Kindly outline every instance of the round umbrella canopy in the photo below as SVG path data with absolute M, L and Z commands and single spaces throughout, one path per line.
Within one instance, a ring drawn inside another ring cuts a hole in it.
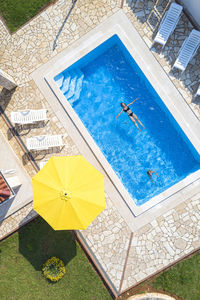
M 33 190 L 33 209 L 46 220 L 55 230 L 78 229 L 86 229 L 89 225 L 105 207 L 104 182 L 104 176 L 98 171 L 80 155 L 77 156 L 61 157 L 51 157 L 41 170 L 32 178 Z

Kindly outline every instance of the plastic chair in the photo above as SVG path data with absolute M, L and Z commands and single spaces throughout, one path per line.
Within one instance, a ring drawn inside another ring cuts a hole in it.
M 157 33 L 154 39 L 153 43 L 158 43 L 162 45 L 162 49 L 164 47 L 170 35 L 171 35 L 175 28 L 180 18 L 181 13 L 183 8 L 182 6 L 172 2 L 169 8 L 165 14 L 161 22 Z
M 11 112 L 11 119 L 12 123 L 23 124 L 29 124 L 40 121 L 44 121 L 47 120 L 47 116 L 46 115 L 47 109 L 41 109 L 37 110 L 29 110 L 23 111 Z
M 188 38 L 186 38 L 186 39 L 182 45 L 177 58 L 172 68 L 176 68 L 184 72 L 189 62 L 196 53 L 200 44 L 200 31 L 193 29 L 190 34 Z
M 48 149 L 48 148 L 64 146 L 62 139 L 63 135 L 45 135 L 41 136 L 37 136 L 29 138 L 26 139 L 27 149 L 30 150 L 39 150 Z

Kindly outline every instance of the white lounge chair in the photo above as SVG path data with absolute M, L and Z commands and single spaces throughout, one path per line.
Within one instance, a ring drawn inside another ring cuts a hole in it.
M 12 123 L 21 124 L 29 124 L 40 121 L 44 121 L 47 120 L 47 116 L 46 115 L 47 109 L 41 109 L 37 110 L 29 110 L 23 111 L 11 112 L 11 119 Z
M 189 62 L 196 53 L 200 44 L 200 31 L 193 29 L 190 34 L 188 38 L 186 38 L 186 39 L 182 45 L 177 58 L 172 68 L 176 68 L 184 72 Z
M 161 22 L 157 33 L 154 39 L 153 43 L 158 43 L 162 45 L 162 49 L 164 47 L 170 35 L 171 35 L 175 28 L 180 18 L 181 13 L 183 8 L 182 6 L 172 2 L 169 8 L 166 12 Z
M 200 96 L 200 85 L 199 85 L 195 95 L 195 97 L 198 96 Z
M 26 139 L 27 149 L 30 150 L 39 150 L 48 149 L 48 148 L 64 146 L 62 139 L 63 135 L 45 135 L 41 136 L 37 136 L 29 138 Z

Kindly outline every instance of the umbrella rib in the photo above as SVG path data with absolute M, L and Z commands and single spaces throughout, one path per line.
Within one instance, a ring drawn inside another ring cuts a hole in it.
M 85 199 L 78 197 L 75 196 L 74 199 L 75 201 L 75 199 L 89 203 L 91 205 L 99 207 L 102 207 L 104 205 L 97 204 L 93 202 L 86 199 Z
M 88 204 L 94 206 L 92 207 L 96 207 L 103 208 L 101 207 L 105 208 L 105 205 L 102 205 L 94 203 L 90 201 L 88 201 L 84 199 L 76 197 L 72 200 L 75 201 L 73 200 L 77 200 L 88 203 Z
M 90 184 L 90 180 L 88 178 L 88 181 L 79 182 L 78 185 L 76 183 L 76 189 L 85 189 L 83 188 L 87 189 L 88 184 Z M 103 181 L 101 182 L 104 182 L 104 178 L 100 176 L 104 176 L 102 174 L 98 175 L 100 174 L 96 175 L 95 176 L 97 177 L 92 176 L 94 177 L 92 179 L 99 183 L 99 182 Z M 92 189 L 96 190 L 96 184 L 93 189 L 91 185 L 90 187 L 91 191 Z
M 33 202 L 33 206 L 34 206 L 36 210 L 38 208 L 36 207 L 42 208 L 44 206 L 45 208 L 47 204 L 48 206 L 48 204 L 53 201 L 57 201 L 60 199 L 58 198 L 52 198 L 54 199 L 49 199 L 44 202 L 45 203 L 35 204 L 35 202 Z
M 84 226 L 80 220 L 79 214 L 78 213 L 71 203 L 70 204 L 71 208 L 74 212 L 74 213 L 82 226 Z
M 54 156 L 53 162 L 52 160 L 54 167 L 54 171 L 56 172 L 57 176 L 59 179 L 61 183 L 63 183 L 62 180 L 62 179 L 58 171 L 56 164 L 55 158 Z

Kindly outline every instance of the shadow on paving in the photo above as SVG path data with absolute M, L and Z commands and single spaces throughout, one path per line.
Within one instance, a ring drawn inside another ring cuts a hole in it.
M 49 159 L 45 157 L 48 155 L 54 156 L 53 155 L 61 153 L 64 147 L 65 146 L 59 147 L 55 147 L 57 146 L 46 149 L 33 151 L 30 150 L 29 152 L 28 149 L 26 154 L 25 152 L 22 156 L 22 161 L 24 166 L 29 162 L 29 158 L 30 156 L 34 162 L 38 164 L 38 163 L 46 158 L 47 160 Z M 29 156 L 28 158 L 27 154 L 27 152 Z
M 12 204 L 15 199 L 15 197 L 11 197 L 11 198 L 6 200 L 2 203 L 0 203 L 1 214 L 0 215 L 0 228 L 4 220 L 4 218 L 7 214 Z
M 6 109 L 9 104 L 10 101 L 16 89 L 17 88 L 15 88 L 11 90 L 10 91 L 5 88 L 3 88 L 0 93 L 0 116 L 4 115 L 8 120 L 10 117 L 11 116 L 7 116 L 5 112 Z M 10 140 L 12 138 L 10 130 L 8 128 L 7 137 L 8 135 L 8 140 Z M 13 133 L 17 135 L 17 133 L 14 127 L 12 125 L 12 129 Z
M 72 12 L 75 5 L 77 1 L 78 0 L 72 0 L 72 4 L 71 8 L 70 8 L 68 13 L 63 22 L 62 25 L 59 30 L 55 38 L 53 45 L 53 52 L 57 46 L 57 42 L 60 35 L 69 17 Z
M 152 33 L 152 41 L 157 33 L 160 23 L 165 13 L 171 4 L 171 0 L 159 0 L 152 2 L 147 0 L 139 1 L 126 0 L 127 3 L 131 10 L 133 14 L 141 25 L 145 24 Z M 181 12 L 181 17 L 174 31 L 170 36 L 163 50 L 160 45 L 156 44 L 153 45 L 150 50 L 163 57 L 169 65 L 171 67 L 172 67 L 178 55 L 180 48 L 184 41 L 189 35 L 194 28 L 190 22 L 185 12 Z M 199 63 L 195 63 L 200 60 L 200 47 L 196 54 L 190 61 L 186 69 L 182 75 L 179 70 L 175 69 L 169 71 L 169 76 L 178 80 L 183 84 L 191 96 L 191 97 L 195 94 L 200 80 Z M 143 30 L 142 25 L 138 31 Z
M 197 97 L 193 97 L 192 102 L 199 106 L 200 109 L 200 96 L 195 96 Z
M 41 270 L 43 265 L 49 257 L 55 256 L 59 258 L 63 261 L 65 266 L 76 256 L 76 244 L 71 231 L 56 231 L 44 220 L 40 216 L 22 228 L 19 231 L 19 251 L 32 265 L 36 270 Z
M 4 112 L 7 107 L 16 89 L 17 88 L 15 88 L 11 90 L 10 91 L 5 88 L 3 88 L 0 93 L 0 105 L 2 110 L 3 110 Z
M 7 106 L 8 106 L 11 99 L 16 89 L 17 88 L 15 88 L 11 90 L 10 91 L 5 88 L 3 88 L 0 93 L 0 116 L 3 115 L 4 115 L 4 117 L 7 121 L 7 123 L 9 123 L 10 128 L 8 128 L 7 132 L 7 136 L 8 140 L 10 140 L 12 139 L 14 135 L 19 136 L 19 134 L 16 128 L 11 124 L 10 119 L 10 115 L 8 115 L 5 113 Z
M 41 129 L 39 128 L 44 128 L 49 121 L 45 122 L 46 121 L 37 121 L 36 123 L 22 124 L 23 125 L 17 124 L 14 125 L 11 131 L 9 128 L 7 135 L 9 141 L 13 136 L 13 135 L 12 131 L 14 130 L 15 131 L 15 135 L 20 136 L 25 136 L 29 134 L 32 129 L 37 129 L 35 128 Z

